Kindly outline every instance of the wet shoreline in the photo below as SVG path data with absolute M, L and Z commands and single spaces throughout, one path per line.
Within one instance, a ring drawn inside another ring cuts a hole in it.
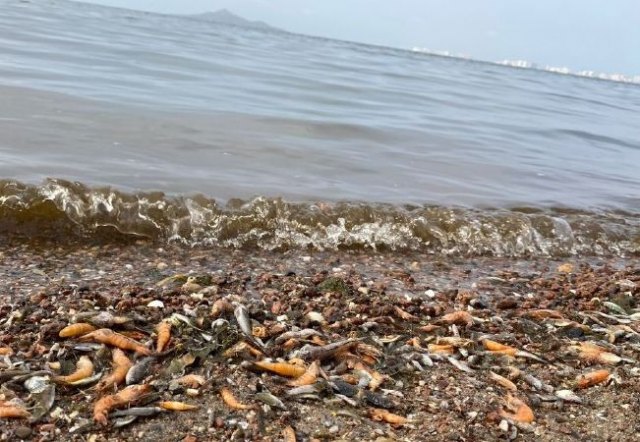
M 70 440 L 180 440 L 190 435 L 197 440 L 280 440 L 282 427 L 291 426 L 298 440 L 450 440 L 462 437 L 484 440 L 572 440 L 579 436 L 594 440 L 630 440 L 639 428 L 637 395 L 640 391 L 638 305 L 640 270 L 634 260 L 594 258 L 563 261 L 438 258 L 419 253 L 273 252 L 219 249 L 197 250 L 140 243 L 128 246 L 63 247 L 3 246 L 0 281 L 5 289 L 1 300 L 0 347 L 11 347 L 13 368 L 52 371 L 46 363 L 58 361 L 71 370 L 81 355 L 88 355 L 105 373 L 110 367 L 96 353 L 78 350 L 76 339 L 61 339 L 57 332 L 78 318 L 103 312 L 136 318 L 134 330 L 118 324 L 111 327 L 122 333 L 135 332 L 142 343 L 155 347 L 155 325 L 177 314 L 189 318 L 199 329 L 212 335 L 213 305 L 219 300 L 243 304 L 255 327 L 263 327 L 268 356 L 291 362 L 303 345 L 321 346 L 307 339 L 282 346 L 279 335 L 300 329 L 314 329 L 326 345 L 351 337 L 366 346 L 352 348 L 353 358 L 325 358 L 321 365 L 333 387 L 302 397 L 288 396 L 287 378 L 245 368 L 263 358 L 244 353 L 224 358 L 221 353 L 243 339 L 232 312 L 223 313 L 218 319 L 228 320 L 230 342 L 197 359 L 179 373 L 203 376 L 207 382 L 192 393 L 167 387 L 178 374 L 165 371 L 178 358 L 208 348 L 200 335 L 182 324 L 174 325 L 168 354 L 158 358 L 143 382 L 162 400 L 175 400 L 199 406 L 192 412 L 163 412 L 117 429 L 112 426 L 122 418 L 111 417 L 107 428 L 93 423 L 91 411 L 77 408 L 77 397 L 92 405 L 98 396 L 90 387 L 57 386 L 55 404 L 38 422 L 15 420 L 3 422 L 2 439 L 15 437 L 16 431 L 29 432 L 31 440 L 53 440 L 63 434 Z M 5 399 L 32 407 L 35 401 L 22 386 L 3 378 Z M 509 395 L 524 401 L 536 417 L 534 423 L 515 421 L 513 403 L 508 402 Z M 597 385 L 577 390 L 576 379 L 595 370 L 607 370 L 607 380 Z M 581 358 L 581 347 L 588 344 L 604 349 L 614 361 Z M 250 410 L 232 410 L 219 396 L 226 387 L 238 400 L 251 406 Z M 379 408 L 408 420 L 396 426 L 374 420 Z M 260 388 L 283 400 L 284 409 L 257 401 Z M 495 354 L 485 348 L 487 339 L 517 350 L 518 354 Z M 373 390 L 364 380 L 381 374 L 382 384 Z M 187 275 L 195 276 L 200 288 L 186 286 Z M 463 311 L 470 315 L 455 320 L 450 314 Z M 358 383 L 352 389 L 335 377 Z

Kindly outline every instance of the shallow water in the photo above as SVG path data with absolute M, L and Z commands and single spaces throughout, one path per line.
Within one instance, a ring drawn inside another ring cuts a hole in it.
M 183 17 L 165 16 L 63 1 L 29 3 L 0 0 L 0 177 L 5 178 L 0 197 L 5 232 L 40 230 L 50 222 L 50 203 L 71 228 L 88 234 L 106 224 L 124 232 L 194 244 L 213 243 L 232 246 L 421 248 L 445 253 L 514 255 L 563 254 L 627 254 L 640 252 L 640 178 L 639 86 L 573 77 L 285 33 L 224 26 Z M 82 183 L 43 181 L 49 176 Z M 145 195 L 153 190 L 166 193 L 149 199 Z M 147 213 L 154 204 L 162 205 L 153 216 Z M 33 219 L 28 229 L 23 220 Z

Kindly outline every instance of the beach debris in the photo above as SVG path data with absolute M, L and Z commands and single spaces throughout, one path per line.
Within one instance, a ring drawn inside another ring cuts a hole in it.
M 112 372 L 106 376 L 97 384 L 96 389 L 100 391 L 106 390 L 110 388 L 115 388 L 125 382 L 127 374 L 133 366 L 132 362 L 120 348 L 114 348 L 112 351 Z
M 161 401 L 157 403 L 157 406 L 165 410 L 174 411 L 190 411 L 195 410 L 199 408 L 197 405 L 191 404 L 175 401 Z
M 108 413 L 113 409 L 127 406 L 128 405 L 140 400 L 142 396 L 150 392 L 151 389 L 149 385 L 132 385 L 125 388 L 116 394 L 103 397 L 94 404 L 93 415 L 96 422 L 102 425 L 107 425 L 108 422 L 107 417 Z
M 222 399 L 226 405 L 235 410 L 246 410 L 253 409 L 253 406 L 244 404 L 239 401 L 228 388 L 224 387 L 220 390 L 220 394 Z
M 507 410 L 502 409 L 500 412 L 501 417 L 520 423 L 524 423 L 529 424 L 535 420 L 534 414 L 530 407 L 523 401 L 517 397 L 510 395 L 508 395 L 505 400 L 505 405 Z
M 91 360 L 88 356 L 85 355 L 80 357 L 78 361 L 76 366 L 76 370 L 72 373 L 68 375 L 62 376 L 56 376 L 52 379 L 57 382 L 62 383 L 70 384 L 77 381 L 90 377 L 94 372 L 94 365 Z
M 171 323 L 168 321 L 163 321 L 158 324 L 156 331 L 157 331 L 157 337 L 156 352 L 161 353 L 165 348 L 169 342 L 171 335 Z
M 602 369 L 579 375 L 576 381 L 576 388 L 582 389 L 590 387 L 606 381 L 610 375 L 610 370 Z
M 245 365 L 248 368 L 262 371 L 266 371 L 285 377 L 298 378 L 305 374 L 306 370 L 303 366 L 296 365 L 284 362 L 272 362 L 265 360 L 251 362 Z
M 23 407 L 17 405 L 5 404 L 0 403 L 0 418 L 28 418 L 32 415 Z
M 386 410 L 378 408 L 373 408 L 369 410 L 369 415 L 373 421 L 380 421 L 388 423 L 395 427 L 399 427 L 406 424 L 409 420 L 407 418 L 390 412 Z
M 59 332 L 59 336 L 64 338 L 73 337 L 78 337 L 84 335 L 88 333 L 96 330 L 96 327 L 88 323 L 75 323 L 65 327 Z
M 103 328 L 104 329 L 99 329 L 84 335 L 79 338 L 82 341 L 93 341 L 119 348 L 123 350 L 129 350 L 144 355 L 148 356 L 152 354 L 151 350 L 150 350 L 138 342 L 119 333 L 113 331 L 109 329 Z
M 426 297 L 424 281 L 414 291 L 403 271 L 393 272 L 400 280 L 363 281 L 357 271 L 336 269 L 337 277 L 283 273 L 238 276 L 216 272 L 211 288 L 202 276 L 190 280 L 186 273 L 160 286 L 152 284 L 123 288 L 124 300 L 110 308 L 108 292 L 97 298 L 70 298 L 73 307 L 58 320 L 46 311 L 11 315 L 11 325 L 0 319 L 0 338 L 6 354 L 0 356 L 0 407 L 19 407 L 28 423 L 46 434 L 47 425 L 80 434 L 95 428 L 104 435 L 152 416 L 168 420 L 169 411 L 194 411 L 219 394 L 223 403 L 209 407 L 203 427 L 217 440 L 256 440 L 275 437 L 274 428 L 289 440 L 352 437 L 341 433 L 346 422 L 358 422 L 353 437 L 376 428 L 382 441 L 381 422 L 393 426 L 385 431 L 411 441 L 419 437 L 423 412 L 462 417 L 491 440 L 544 429 L 550 414 L 589 409 L 574 404 L 590 404 L 588 388 L 598 385 L 598 392 L 613 394 L 613 387 L 638 382 L 640 370 L 632 356 L 640 354 L 640 310 L 623 290 L 638 292 L 640 285 L 616 284 L 620 278 L 585 286 L 584 281 L 602 270 L 524 275 L 501 273 L 492 278 L 477 278 L 469 290 L 439 288 Z M 93 399 L 95 427 L 86 411 L 73 405 L 80 396 Z M 35 339 L 29 343 L 15 332 L 15 327 L 26 327 Z M 315 417 L 315 409 L 323 420 L 321 427 L 310 427 L 307 415 Z M 49 319 L 38 324 L 20 320 L 30 315 Z M 182 289 L 189 281 L 202 287 L 198 292 Z M 627 272 L 624 279 L 640 280 L 640 276 Z M 446 437 L 446 425 L 433 429 Z M 470 397 L 479 395 L 490 406 Z M 161 302 L 162 306 L 150 306 L 152 299 Z M 193 413 L 194 420 L 206 413 Z
M 289 425 L 288 425 L 283 428 L 282 433 L 283 438 L 284 442 L 296 442 L 296 437 L 295 430 Z

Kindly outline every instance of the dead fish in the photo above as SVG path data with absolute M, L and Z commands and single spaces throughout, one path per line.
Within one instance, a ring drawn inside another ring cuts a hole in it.
M 366 402 L 378 408 L 391 409 L 396 407 L 396 403 L 385 395 L 380 394 L 370 391 L 366 390 L 362 390 L 362 396 Z
M 283 410 L 287 410 L 285 404 L 278 398 L 272 394 L 268 392 L 259 392 L 254 395 L 255 399 L 256 399 L 270 406 L 275 408 L 279 408 Z
M 298 353 L 299 357 L 306 360 L 316 360 L 314 359 L 323 360 L 331 357 L 339 352 L 353 347 L 358 340 L 354 339 L 347 339 L 323 346 L 314 346 L 307 344 L 300 349 Z
M 466 363 L 458 360 L 452 357 L 447 357 L 447 360 L 453 365 L 460 370 L 468 373 L 472 373 L 474 370 L 469 367 Z
M 288 396 L 295 396 L 304 395 L 315 394 L 322 391 L 323 387 L 320 382 L 310 385 L 306 385 L 294 388 L 287 390 L 285 394 Z
M 275 339 L 275 343 L 279 345 L 285 342 L 290 339 L 307 339 L 313 336 L 317 336 L 321 337 L 324 335 L 316 330 L 307 328 L 308 329 L 301 329 L 303 330 L 285 332 L 279 336 Z
M 99 328 L 110 328 L 116 325 L 123 325 L 133 321 L 131 318 L 124 316 L 118 316 L 106 311 L 101 312 L 93 315 L 86 318 L 87 322 L 91 323 Z
M 560 399 L 567 402 L 571 402 L 580 404 L 582 403 L 582 399 L 576 395 L 573 391 L 569 390 L 559 390 L 555 392 L 555 396 Z
M 114 417 L 114 418 L 127 416 L 146 417 L 153 416 L 165 410 L 161 409 L 163 408 L 152 406 L 154 407 L 132 407 L 127 409 L 119 410 L 110 413 L 110 417 Z
M 113 426 L 115 428 L 121 428 L 131 424 L 137 420 L 139 416 L 132 415 L 131 416 L 127 416 L 114 419 Z
M 544 391 L 548 393 L 552 393 L 555 389 L 553 387 L 543 382 L 529 373 L 520 373 L 520 377 L 531 386 L 540 391 Z
M 610 312 L 615 313 L 626 316 L 628 316 L 628 313 L 622 307 L 615 303 L 610 301 L 606 301 L 602 303 Z
M 155 357 L 145 357 L 138 362 L 129 369 L 125 378 L 126 384 L 129 385 L 136 384 L 143 380 L 148 374 L 152 364 L 155 360 Z
M 353 397 L 357 395 L 360 390 L 358 388 L 338 377 L 332 377 L 329 384 L 334 390 L 343 395 L 349 397 Z
M 253 336 L 253 329 L 248 311 L 242 304 L 238 304 L 234 311 L 234 315 L 239 326 L 242 332 L 250 342 L 255 344 L 262 349 L 266 348 L 264 344 L 259 338 Z
M 250 318 L 247 309 L 242 304 L 238 304 L 234 311 L 234 315 L 239 326 L 242 332 L 248 337 L 253 336 L 252 331 L 252 327 Z

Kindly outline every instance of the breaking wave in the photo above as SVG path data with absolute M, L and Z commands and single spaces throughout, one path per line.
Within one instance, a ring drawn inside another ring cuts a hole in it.
M 397 205 L 350 202 L 288 202 L 278 198 L 259 197 L 249 200 L 232 199 L 223 204 L 203 195 L 183 196 L 168 196 L 160 192 L 127 193 L 111 188 L 92 188 L 77 182 L 50 179 L 38 186 L 8 180 L 0 181 L 0 232 L 10 239 L 68 241 L 116 241 L 124 239 L 147 239 L 163 243 L 177 243 L 186 246 L 219 246 L 233 248 L 258 248 L 266 250 L 309 249 L 321 250 L 362 249 L 404 251 L 411 250 L 443 255 L 524 257 L 584 255 L 627 256 L 640 254 L 640 215 L 626 212 L 593 212 L 565 209 L 516 208 L 506 209 L 478 209 L 424 205 Z

